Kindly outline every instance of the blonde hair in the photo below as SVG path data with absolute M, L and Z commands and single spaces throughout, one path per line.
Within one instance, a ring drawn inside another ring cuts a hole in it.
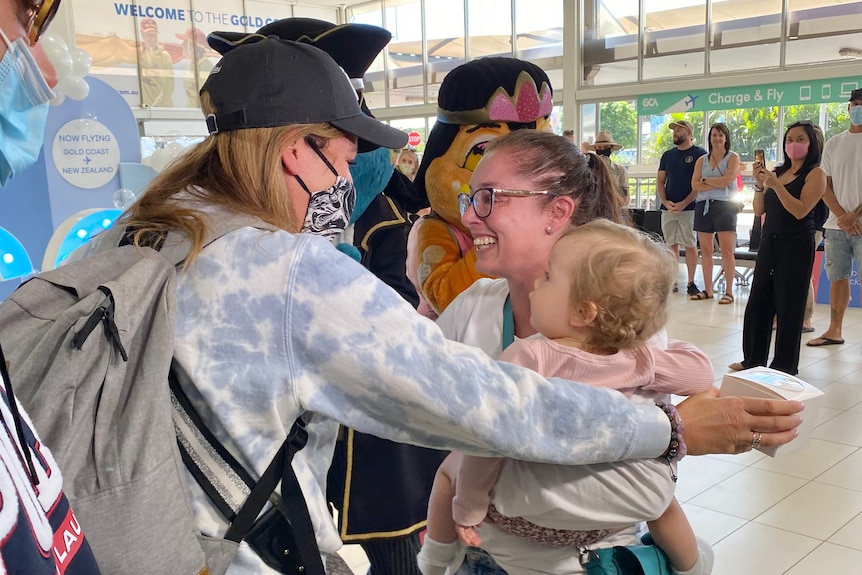
M 192 247 L 184 265 L 192 263 L 202 248 L 207 231 L 206 216 L 194 204 L 219 207 L 227 211 L 251 216 L 290 232 L 298 232 L 296 215 L 290 201 L 281 158 L 285 146 L 303 138 L 309 138 L 323 150 L 332 138 L 341 136 L 342 132 L 329 124 L 305 124 L 263 128 L 244 129 L 213 134 L 180 156 L 153 180 L 139 200 L 124 214 L 118 224 L 132 228 L 134 245 L 155 245 L 162 241 L 169 231 L 179 231 L 189 238 Z M 205 115 L 215 111 L 208 93 L 201 93 L 201 104 Z
M 659 331 L 667 321 L 667 300 L 678 270 L 676 261 L 666 247 L 642 232 L 604 219 L 599 219 L 571 229 L 561 239 L 578 242 L 589 247 L 588 251 L 571 272 L 570 302 L 574 310 L 586 304 L 594 306 L 596 314 L 587 343 L 592 348 L 612 351 L 640 346 Z

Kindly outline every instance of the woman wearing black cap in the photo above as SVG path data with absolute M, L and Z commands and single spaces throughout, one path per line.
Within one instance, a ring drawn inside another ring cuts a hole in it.
M 406 135 L 362 114 L 347 77 L 324 52 L 303 44 L 268 39 L 232 50 L 218 63 L 202 89 L 201 100 L 211 135 L 161 174 L 121 221 L 133 229 L 136 246 L 163 239 L 169 231 L 187 235 L 194 247 L 178 277 L 175 358 L 186 369 L 209 413 L 204 423 L 219 430 L 227 447 L 259 476 L 299 415 L 312 412 L 307 445 L 293 460 L 322 554 L 334 553 L 342 544 L 329 516 L 324 494 L 326 475 L 339 422 L 366 433 L 406 443 L 536 461 L 575 464 L 658 456 L 670 451 L 671 421 L 662 408 L 633 405 L 621 396 L 577 384 L 556 385 L 531 371 L 493 361 L 482 352 L 446 340 L 435 324 L 417 314 L 409 304 L 326 241 L 298 231 L 334 232 L 345 225 L 353 202 L 348 167 L 356 153 L 357 140 L 393 148 L 403 147 Z M 763 433 L 762 445 L 782 444 L 796 435 L 798 403 L 701 396 L 686 401 L 678 408 L 686 423 L 684 439 L 690 453 L 735 452 L 750 448 L 753 429 Z M 197 525 L 204 534 L 223 535 L 228 525 L 190 476 L 189 485 Z M 259 220 L 203 247 L 208 220 L 238 217 Z M 273 572 L 244 544 L 227 572 L 258 573 Z

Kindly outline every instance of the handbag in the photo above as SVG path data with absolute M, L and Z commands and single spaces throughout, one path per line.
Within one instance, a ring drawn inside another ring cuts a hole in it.
M 580 557 L 581 565 L 585 568 L 588 575 L 671 575 L 671 569 L 670 562 L 667 556 L 658 546 L 654 545 L 650 536 L 647 534 L 643 537 L 644 545 L 621 546 L 591 550 L 592 549 L 582 549 Z

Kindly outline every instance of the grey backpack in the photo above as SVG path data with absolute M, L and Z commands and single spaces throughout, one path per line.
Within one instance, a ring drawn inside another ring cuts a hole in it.
M 187 575 L 224 573 L 244 538 L 270 565 L 284 573 L 324 573 L 308 514 L 289 461 L 304 444 L 306 436 L 300 419 L 263 477 L 256 483 L 207 430 L 185 396 L 191 384 L 175 361 L 172 368 L 176 281 L 176 267 L 188 253 L 188 243 L 170 236 L 159 250 L 121 246 L 124 229 L 105 231 L 98 253 L 29 279 L 0 305 L 0 335 L 15 393 L 62 470 L 65 492 L 83 528 L 102 572 L 114 575 L 148 573 Z M 232 526 L 225 538 L 207 538 L 196 531 L 185 483 L 185 464 Z M 274 228 L 257 220 L 238 219 L 213 225 L 206 244 L 239 227 Z M 268 500 L 273 503 L 277 522 L 255 521 Z M 298 558 L 286 566 L 269 562 L 291 555 Z M 286 504 L 300 519 L 286 521 Z M 282 498 L 272 491 L 282 480 Z

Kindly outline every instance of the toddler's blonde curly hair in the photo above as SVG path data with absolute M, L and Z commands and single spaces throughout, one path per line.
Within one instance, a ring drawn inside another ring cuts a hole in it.
M 570 300 L 573 309 L 591 305 L 597 313 L 587 343 L 598 350 L 612 351 L 636 347 L 643 344 L 665 326 L 667 319 L 667 301 L 678 271 L 677 262 L 667 247 L 645 234 L 627 226 L 600 219 L 573 228 L 562 237 L 560 242 L 586 244 L 590 247 L 587 252 L 572 269 Z

